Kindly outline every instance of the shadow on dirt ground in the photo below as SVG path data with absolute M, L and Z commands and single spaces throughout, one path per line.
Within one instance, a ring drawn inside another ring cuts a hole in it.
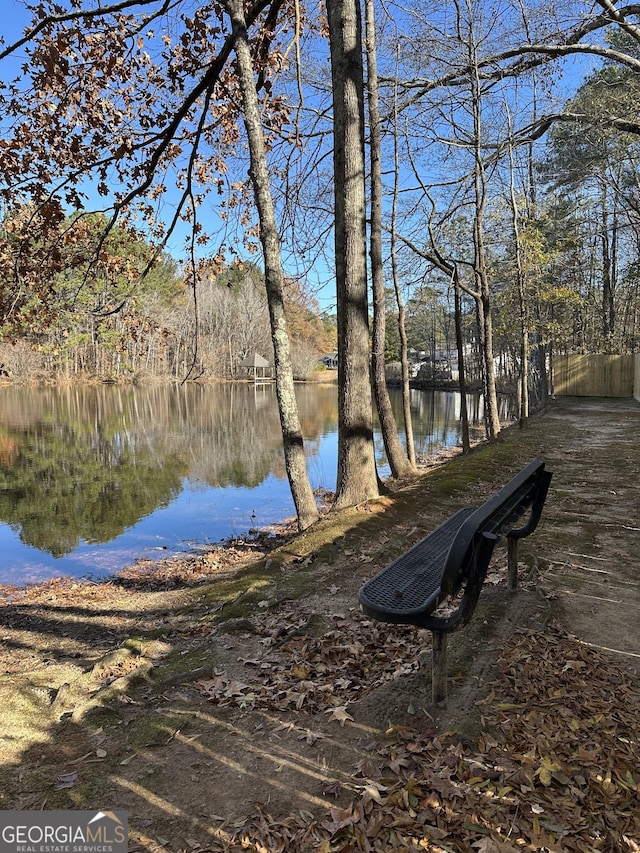
M 566 400 L 555 401 L 534 429 L 542 426 L 546 438 L 543 456 L 555 470 L 553 493 L 539 541 L 545 564 L 541 576 L 559 595 L 554 611 L 557 622 L 586 642 L 619 655 L 621 660 L 636 672 L 640 672 L 640 634 L 637 615 L 640 611 L 640 419 L 640 405 L 626 400 Z
M 102 585 L 63 581 L 27 591 L 6 590 L 0 602 L 1 726 L 0 809 L 125 809 L 129 814 L 130 850 L 166 851 L 447 850 L 640 850 L 640 750 L 637 743 L 640 586 L 640 406 L 629 400 L 563 399 L 525 424 L 505 429 L 499 442 L 433 467 L 413 483 L 368 506 L 325 518 L 309 532 L 270 544 L 246 543 L 168 564 L 138 567 L 121 580 Z M 355 598 L 360 584 L 458 508 L 483 501 L 535 455 L 555 473 L 540 527 L 520 548 L 520 590 L 514 595 L 506 591 L 506 554 L 498 551 L 473 621 L 449 641 L 449 703 L 445 710 L 430 705 L 430 633 L 374 623 L 360 615 Z

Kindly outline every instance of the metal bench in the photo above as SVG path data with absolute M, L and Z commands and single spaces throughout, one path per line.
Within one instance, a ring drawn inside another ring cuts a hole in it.
M 364 613 L 380 621 L 401 624 L 409 624 L 430 629 L 433 637 L 432 693 L 434 705 L 446 702 L 446 646 L 448 633 L 468 623 L 475 608 L 495 546 L 503 537 L 507 536 L 508 554 L 508 588 L 514 592 L 517 588 L 517 541 L 533 533 L 538 525 L 552 475 L 541 460 L 535 459 L 493 496 L 480 507 L 461 509 L 409 550 L 364 584 L 359 590 L 358 597 Z M 439 616 L 433 612 L 447 599 L 455 599 L 462 592 L 462 596 L 448 616 Z

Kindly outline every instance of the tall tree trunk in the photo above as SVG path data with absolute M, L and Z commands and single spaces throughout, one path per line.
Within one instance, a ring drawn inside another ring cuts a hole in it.
M 519 345 L 520 371 L 519 418 L 521 426 L 529 416 L 529 392 L 528 359 L 529 324 L 529 314 L 526 296 L 526 274 L 523 260 L 522 245 L 520 231 L 520 220 L 515 188 L 515 171 L 513 150 L 511 146 L 509 150 L 510 179 L 509 183 L 516 270 L 516 274 L 518 294 L 520 340 Z
M 390 249 L 393 284 L 398 312 L 398 329 L 400 345 L 400 357 L 402 380 L 402 394 L 403 416 L 408 461 L 412 467 L 416 467 L 416 459 L 410 400 L 410 384 L 408 350 L 408 343 L 406 329 L 406 311 L 400 288 L 397 258 L 397 219 L 400 173 L 400 164 L 398 138 L 398 105 L 397 92 L 394 92 L 394 186 L 391 217 Z
M 397 477 L 408 474 L 412 467 L 399 439 L 386 382 L 385 369 L 386 315 L 382 243 L 382 188 L 381 165 L 381 138 L 377 70 L 375 20 L 373 0 L 365 0 L 367 67 L 370 138 L 369 143 L 371 170 L 371 184 L 370 247 L 373 300 L 372 366 L 374 393 L 384 445 L 392 476 Z
M 602 222 L 601 226 L 602 230 L 601 238 L 602 250 L 603 283 L 602 288 L 602 323 L 605 345 L 609 351 L 613 351 L 613 341 L 615 326 L 614 279 L 614 269 L 613 258 L 615 254 L 615 224 L 610 239 L 609 227 L 608 194 L 605 186 L 602 192 L 602 208 L 601 212 Z
M 475 289 L 478 294 L 477 302 L 483 373 L 484 409 L 487 438 L 496 439 L 500 431 L 500 423 L 498 410 L 493 353 L 493 335 L 489 285 L 486 252 L 484 241 L 484 216 L 486 196 L 486 178 L 482 148 L 482 110 L 481 101 L 482 95 L 477 60 L 474 30 L 470 27 L 468 38 L 469 59 L 472 72 L 470 76 L 471 84 L 471 99 L 474 133 L 474 208 L 473 231 Z M 470 22 L 474 19 L 470 13 L 468 17 Z
M 402 382 L 402 395 L 403 417 L 408 460 L 413 469 L 416 465 L 416 459 L 411 410 L 409 365 L 408 354 L 408 342 L 406 330 L 406 311 L 400 290 L 397 263 L 393 246 L 392 248 L 392 272 L 398 312 L 398 327 L 400 343 L 400 355 Z
M 379 495 L 375 462 L 370 374 L 366 252 L 365 160 L 364 155 L 364 96 L 361 13 L 358 0 L 330 0 L 327 4 L 331 59 L 334 125 L 335 258 L 336 270 L 338 342 L 338 466 L 335 504 L 337 508 L 353 505 Z
M 500 430 L 493 351 L 493 333 L 490 303 L 488 292 L 484 289 L 479 305 L 480 309 L 479 314 L 482 327 L 480 337 L 482 348 L 482 373 L 484 400 L 484 409 L 487 437 L 492 440 L 498 437 Z
M 319 515 L 314 495 L 308 478 L 302 434 L 296 400 L 283 295 L 283 275 L 281 263 L 280 243 L 271 193 L 262 125 L 248 40 L 242 0 L 231 0 L 229 7 L 235 40 L 234 47 L 237 60 L 237 68 L 243 99 L 243 113 L 250 154 L 250 172 L 260 223 L 260 236 L 265 262 L 265 278 L 275 362 L 276 393 L 283 438 L 285 464 L 300 529 L 306 529 L 318 519 Z
M 460 413 L 462 448 L 464 454 L 470 451 L 470 438 L 469 421 L 467 405 L 465 357 L 462 324 L 462 309 L 461 290 L 457 268 L 454 268 L 453 276 L 454 296 L 455 335 L 458 360 L 458 381 L 460 397 Z

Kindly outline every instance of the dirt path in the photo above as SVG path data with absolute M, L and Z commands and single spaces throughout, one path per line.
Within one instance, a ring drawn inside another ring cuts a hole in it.
M 507 430 L 498 444 L 449 461 L 388 499 L 324 521 L 313 531 L 265 551 L 253 544 L 130 574 L 126 582 L 101 585 L 61 583 L 0 599 L 1 728 L 0 808 L 120 808 L 129 811 L 132 850 L 232 850 L 249 814 L 267 814 L 262 831 L 279 817 L 278 846 L 248 849 L 336 850 L 304 841 L 304 821 L 346 813 L 355 798 L 376 806 L 392 774 L 400 777 L 428 741 L 430 767 L 451 760 L 444 743 L 489 743 L 482 730 L 493 713 L 500 654 L 518 654 L 513 633 L 526 629 L 532 638 L 552 624 L 576 637 L 552 634 L 550 649 L 563 650 L 577 675 L 610 667 L 618 684 L 640 669 L 640 570 L 640 406 L 629 401 L 558 401 L 524 428 Z M 498 555 L 472 625 L 455 635 L 450 652 L 450 700 L 446 711 L 430 706 L 429 633 L 378 625 L 362 617 L 355 604 L 360 583 L 458 507 L 483 500 L 535 455 L 545 459 L 554 476 L 541 527 L 522 548 L 521 591 L 513 598 L 504 587 L 506 557 Z M 623 696 L 630 709 L 637 694 L 631 686 Z
M 580 638 L 596 647 L 613 651 L 629 666 L 640 672 L 640 635 L 638 616 L 640 611 L 640 405 L 625 401 L 604 400 L 557 401 L 543 418 L 544 428 L 549 437 L 544 453 L 550 467 L 556 470 L 550 508 L 540 537 L 547 565 L 541 575 L 556 588 L 559 598 L 555 611 L 558 622 Z

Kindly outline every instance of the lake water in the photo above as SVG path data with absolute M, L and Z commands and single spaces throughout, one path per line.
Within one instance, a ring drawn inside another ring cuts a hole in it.
M 0 388 L 0 584 L 23 585 L 59 576 L 105 578 L 141 557 L 158 557 L 189 550 L 266 526 L 295 515 L 285 471 L 274 385 L 246 384 L 140 388 L 111 386 L 61 389 Z M 332 385 L 299 385 L 297 394 L 312 487 L 335 490 L 337 461 L 337 388 Z M 423 456 L 460 443 L 459 394 L 447 392 L 411 391 L 416 453 Z M 375 432 L 380 476 L 389 474 L 380 436 Z M 479 398 L 469 397 L 471 417 L 479 425 L 482 415 Z M 392 402 L 400 423 L 401 394 L 392 391 Z

